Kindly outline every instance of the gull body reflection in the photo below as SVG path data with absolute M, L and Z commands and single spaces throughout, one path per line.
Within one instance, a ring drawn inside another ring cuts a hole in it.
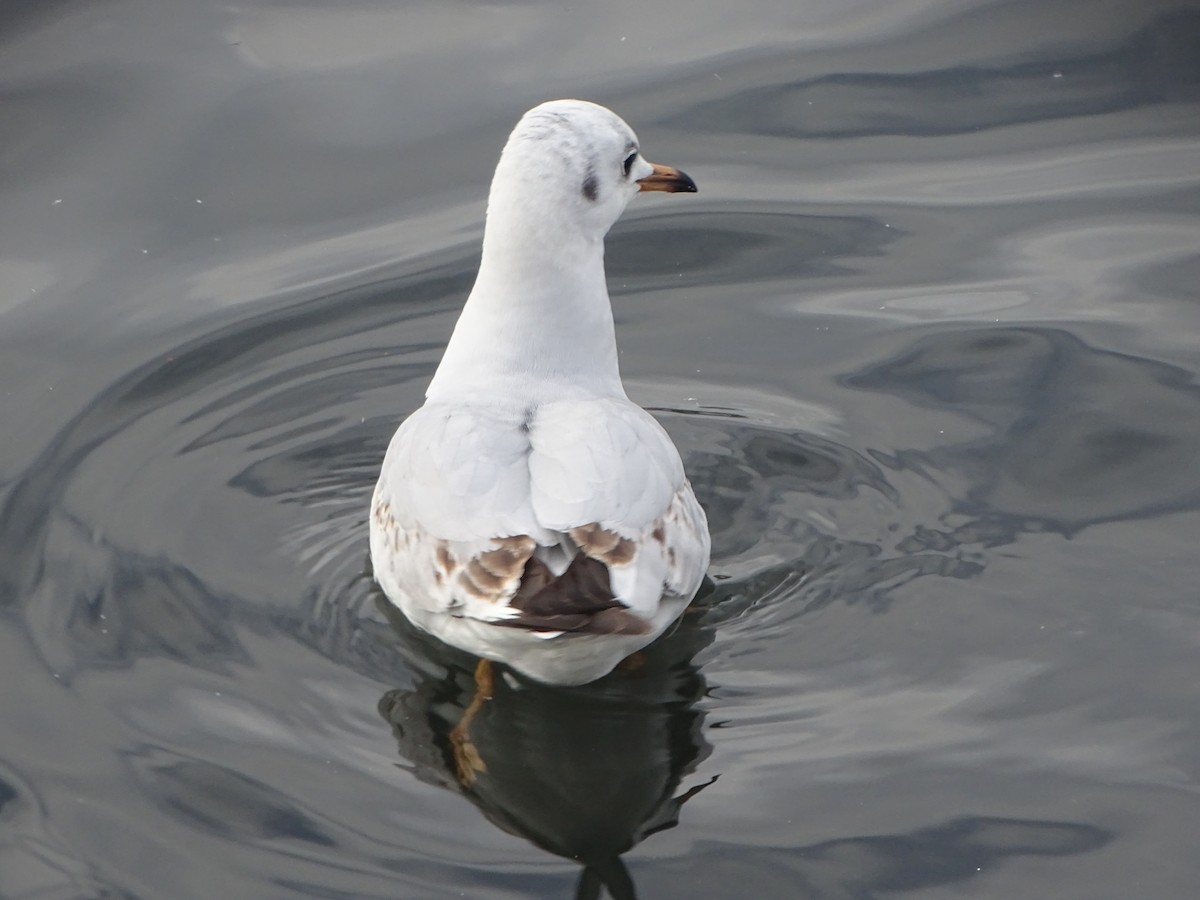
M 707 685 L 691 658 L 712 640 L 712 629 L 699 624 L 703 610 L 688 610 L 677 628 L 599 682 L 576 688 L 553 688 L 523 679 L 502 667 L 489 700 L 471 725 L 471 740 L 483 766 L 468 784 L 457 775 L 451 734 L 475 694 L 474 658 L 422 635 L 386 602 L 378 603 L 408 647 L 416 678 L 414 687 L 391 690 L 380 699 L 379 712 L 391 726 L 400 752 L 418 778 L 464 795 L 496 826 L 549 852 L 582 864 L 575 897 L 596 899 L 604 888 L 616 900 L 636 897 L 635 888 L 620 856 L 652 833 L 675 826 L 683 804 L 717 777 L 683 790 L 680 783 L 712 752 L 703 735 L 704 712 L 697 707 Z

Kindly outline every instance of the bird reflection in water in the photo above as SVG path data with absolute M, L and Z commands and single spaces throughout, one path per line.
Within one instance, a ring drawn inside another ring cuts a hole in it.
M 474 659 L 418 633 L 391 604 L 381 600 L 379 606 L 408 645 L 417 683 L 411 688 L 391 690 L 380 699 L 379 712 L 392 727 L 400 752 L 419 779 L 458 792 L 475 804 L 492 823 L 552 853 L 582 864 L 575 897 L 598 898 L 604 888 L 614 900 L 632 900 L 636 890 L 620 856 L 652 833 L 676 826 L 682 805 L 717 777 L 680 792 L 681 782 L 712 752 L 702 733 L 704 714 L 697 706 L 707 685 L 691 658 L 712 640 L 712 630 L 699 624 L 704 609 L 690 608 L 676 629 L 601 681 L 578 688 L 552 688 L 519 678 L 497 665 L 491 697 L 471 723 L 470 738 L 479 763 L 472 779 L 460 777 L 453 732 L 475 696 Z

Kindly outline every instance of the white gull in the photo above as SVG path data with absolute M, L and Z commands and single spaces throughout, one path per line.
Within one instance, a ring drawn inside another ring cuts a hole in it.
M 682 171 L 643 160 L 634 131 L 609 109 L 582 101 L 560 99 L 533 108 L 518 122 L 501 155 L 490 190 L 480 270 L 422 406 L 398 427 L 384 459 L 370 514 L 370 547 L 375 577 L 390 600 L 420 629 L 484 659 L 499 661 L 541 682 L 565 685 L 594 681 L 661 634 L 680 615 L 702 582 L 711 549 L 706 519 L 685 476 L 678 451 L 657 421 L 627 398 L 619 374 L 612 312 L 604 273 L 604 236 L 638 191 L 695 192 L 695 184 Z

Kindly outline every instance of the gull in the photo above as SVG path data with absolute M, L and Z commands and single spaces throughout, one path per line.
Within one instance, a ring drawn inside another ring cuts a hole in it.
M 637 192 L 696 192 L 694 181 L 678 169 L 645 161 L 632 128 L 607 108 L 575 99 L 543 103 L 522 116 L 502 150 L 489 193 L 479 272 L 422 405 L 398 427 L 386 453 L 370 510 L 370 549 L 374 575 L 389 600 L 418 628 L 481 659 L 476 675 L 482 693 L 490 693 L 491 660 L 550 685 L 580 685 L 596 680 L 664 632 L 684 611 L 703 580 L 711 542 L 705 517 L 687 480 L 679 453 L 659 422 L 628 399 L 620 378 L 613 317 L 604 271 L 604 237 Z

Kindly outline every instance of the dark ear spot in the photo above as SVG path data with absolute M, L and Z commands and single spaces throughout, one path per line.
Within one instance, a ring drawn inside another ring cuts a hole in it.
M 594 172 L 589 171 L 582 185 L 582 195 L 590 201 L 596 201 L 598 196 L 598 182 Z

